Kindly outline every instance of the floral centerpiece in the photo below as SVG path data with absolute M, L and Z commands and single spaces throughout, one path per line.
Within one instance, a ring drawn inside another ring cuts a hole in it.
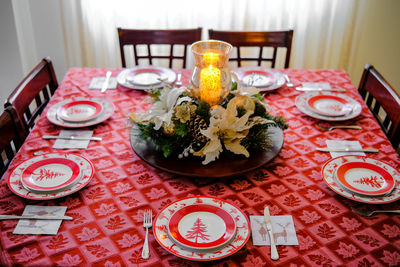
M 193 44 L 192 50 L 195 54 L 195 68 L 192 74 L 191 84 L 185 87 L 177 87 L 167 84 L 162 88 L 153 89 L 150 94 L 154 99 L 154 103 L 148 112 L 130 114 L 130 118 L 137 128 L 139 138 L 151 140 L 159 150 L 161 150 L 165 157 L 174 157 L 181 158 L 191 156 L 203 158 L 204 165 L 218 159 L 222 153 L 231 153 L 249 157 L 252 150 L 257 149 L 269 150 L 271 142 L 268 132 L 268 127 L 279 127 L 284 130 L 288 127 L 282 116 L 273 116 L 269 113 L 270 109 L 259 92 L 259 88 L 251 87 L 240 87 L 237 82 L 232 82 L 230 74 L 226 67 L 231 45 L 218 41 L 207 41 Z

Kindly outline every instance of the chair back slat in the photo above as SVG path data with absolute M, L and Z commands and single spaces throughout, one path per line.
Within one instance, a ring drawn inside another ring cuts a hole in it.
M 161 30 L 150 30 L 128 29 L 118 28 L 118 32 L 120 48 L 122 67 L 127 67 L 127 62 L 124 47 L 132 45 L 133 47 L 133 53 L 135 65 L 140 65 L 139 59 L 146 59 L 151 66 L 154 63 L 153 59 L 168 59 L 168 67 L 172 68 L 173 62 L 177 60 L 182 61 L 180 68 L 186 68 L 187 46 L 197 41 L 201 41 L 201 28 L 191 29 Z M 152 45 L 169 45 L 170 47 L 168 56 L 163 55 L 159 55 L 152 53 L 150 47 Z M 184 45 L 184 55 L 174 55 L 174 45 Z M 137 47 L 139 45 L 147 45 L 147 55 L 139 55 Z
M 238 63 L 238 67 L 242 66 L 242 61 L 257 61 L 259 67 L 264 61 L 271 62 L 271 67 L 275 69 L 277 58 L 277 52 L 278 48 L 286 48 L 286 51 L 284 67 L 288 69 L 290 59 L 291 49 L 293 34 L 293 30 L 283 31 L 248 32 L 242 31 L 217 31 L 210 28 L 209 33 L 209 39 L 221 40 L 229 43 L 233 46 L 237 48 L 237 57 L 230 58 L 230 61 L 235 61 Z M 240 47 L 258 47 L 260 50 L 258 58 L 246 57 L 242 57 L 240 51 Z M 263 47 L 272 47 L 273 49 L 271 57 L 263 57 Z
M 398 149 L 400 142 L 400 96 L 375 68 L 371 65 L 367 64 L 364 69 L 359 85 L 358 90 L 360 94 L 375 117 L 383 130 L 395 149 Z

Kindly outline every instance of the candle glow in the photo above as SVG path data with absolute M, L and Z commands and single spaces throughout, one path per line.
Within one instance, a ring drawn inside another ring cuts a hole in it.
M 219 101 L 221 94 L 221 71 L 215 66 L 218 62 L 219 58 L 217 54 L 211 52 L 204 54 L 203 58 L 204 62 L 208 67 L 202 69 L 200 73 L 200 99 L 206 101 L 210 106 L 217 105 Z

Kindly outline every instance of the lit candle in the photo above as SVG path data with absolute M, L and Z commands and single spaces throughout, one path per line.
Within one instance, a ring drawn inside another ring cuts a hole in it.
M 200 73 L 200 99 L 205 101 L 211 106 L 217 105 L 219 102 L 221 94 L 221 71 L 215 66 L 218 61 L 218 55 L 211 52 L 210 53 L 206 53 L 203 57 L 204 62 L 207 67 L 202 69 Z

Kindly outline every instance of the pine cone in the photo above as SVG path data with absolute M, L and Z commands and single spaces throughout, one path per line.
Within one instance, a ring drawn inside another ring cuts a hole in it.
M 208 127 L 206 122 L 203 118 L 198 115 L 194 113 L 191 117 L 191 118 L 187 123 L 189 130 L 189 131 L 193 137 L 193 138 L 202 143 L 204 143 L 208 141 L 208 138 L 201 134 L 200 130 L 205 129 Z

